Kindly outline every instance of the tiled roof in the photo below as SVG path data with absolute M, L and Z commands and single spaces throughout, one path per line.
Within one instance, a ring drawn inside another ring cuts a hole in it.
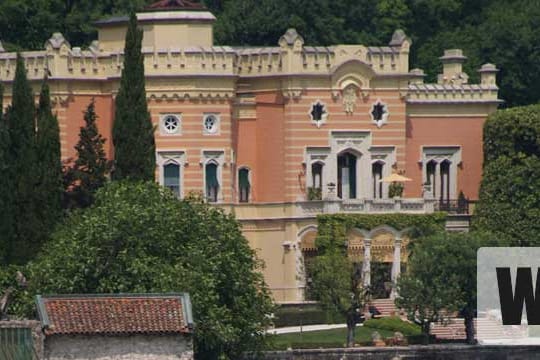
M 38 310 L 46 335 L 63 334 L 99 334 L 170 333 L 191 333 L 193 326 L 189 294 L 153 294 L 149 295 L 111 294 L 109 295 L 69 295 L 37 296 L 37 302 Z

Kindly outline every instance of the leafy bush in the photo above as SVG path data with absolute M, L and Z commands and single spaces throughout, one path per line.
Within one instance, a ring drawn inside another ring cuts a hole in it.
M 386 330 L 396 332 L 400 332 L 406 336 L 413 335 L 417 335 L 421 334 L 421 328 L 417 325 L 403 320 L 396 316 L 377 319 L 372 319 L 365 321 L 364 326 L 375 329 Z
M 404 189 L 404 185 L 402 183 L 396 182 L 392 182 L 389 187 L 389 197 L 392 198 L 397 197 L 401 197 Z
M 279 307 L 274 314 L 274 323 L 275 327 L 282 327 L 306 325 L 329 324 L 344 323 L 345 319 L 341 316 L 337 314 L 331 314 L 324 310 L 318 305 L 307 305 L 289 306 L 285 305 Z
M 322 200 L 322 189 L 318 187 L 308 187 L 308 200 L 311 201 L 318 200 Z

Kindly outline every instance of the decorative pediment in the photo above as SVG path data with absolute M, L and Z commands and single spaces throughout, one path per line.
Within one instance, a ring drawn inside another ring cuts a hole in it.
M 284 35 L 280 38 L 279 43 L 280 47 L 290 47 L 301 48 L 304 44 L 304 40 L 298 33 L 295 28 L 289 28 Z
M 72 48 L 70 44 L 59 31 L 50 36 L 52 37 L 46 41 L 45 45 L 45 49 L 49 51 L 56 50 L 63 51 L 67 51 Z

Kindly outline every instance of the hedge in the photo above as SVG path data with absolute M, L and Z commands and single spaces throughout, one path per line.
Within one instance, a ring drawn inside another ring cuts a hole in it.
M 317 304 L 309 305 L 283 305 L 277 308 L 276 312 L 274 314 L 274 327 L 282 327 L 306 325 L 333 324 L 344 323 L 345 319 L 341 316 L 337 314 L 332 314 L 325 311 Z
M 479 201 L 475 208 L 475 215 L 472 222 L 473 229 L 491 231 L 500 239 L 504 239 L 510 246 L 540 246 L 540 181 L 540 105 L 528 106 L 502 110 L 490 115 L 484 126 L 484 153 L 483 176 L 480 190 Z

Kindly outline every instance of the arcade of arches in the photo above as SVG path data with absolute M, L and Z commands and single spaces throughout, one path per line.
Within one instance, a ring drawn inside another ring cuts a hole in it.
M 349 230 L 347 234 L 347 240 L 348 256 L 358 262 L 362 262 L 362 273 L 364 285 L 371 287 L 373 298 L 382 298 L 395 297 L 395 284 L 407 261 L 408 254 L 407 247 L 409 240 L 405 230 L 399 231 L 391 227 L 384 225 L 370 231 L 354 228 Z M 307 228 L 299 234 L 299 240 L 303 265 L 303 283 L 305 300 L 310 300 L 312 295 L 310 290 L 311 282 L 309 271 L 310 266 L 317 254 L 316 242 L 317 228 L 313 226 Z

